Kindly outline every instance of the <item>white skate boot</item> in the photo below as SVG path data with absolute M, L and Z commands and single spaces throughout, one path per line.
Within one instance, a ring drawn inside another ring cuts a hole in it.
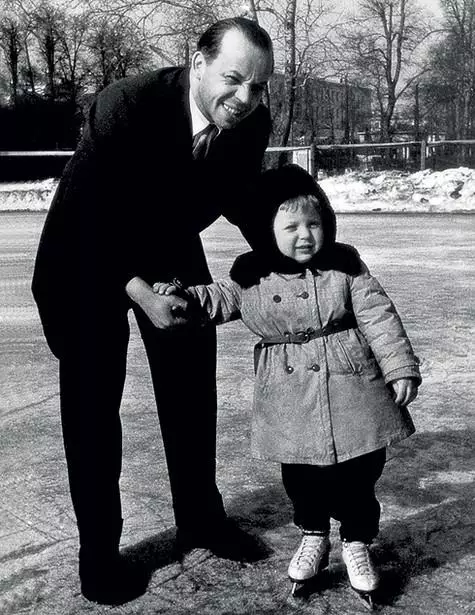
M 330 542 L 328 534 L 315 533 L 304 531 L 300 545 L 290 562 L 288 569 L 288 576 L 293 583 L 292 590 L 292 595 L 295 596 L 297 589 L 307 581 L 313 578 L 322 570 L 327 567 L 329 562 Z
M 378 575 L 372 562 L 368 547 L 365 543 L 358 541 L 349 542 L 343 541 L 342 546 L 342 557 L 347 569 L 349 580 L 352 587 L 362 599 L 369 610 L 373 610 L 373 603 L 372 592 L 377 589 L 379 582 Z

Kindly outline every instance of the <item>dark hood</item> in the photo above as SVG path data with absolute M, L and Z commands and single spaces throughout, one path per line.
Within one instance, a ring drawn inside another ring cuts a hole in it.
M 230 277 L 244 287 L 249 287 L 271 272 L 284 273 L 298 273 L 308 269 L 336 269 L 355 274 L 360 268 L 356 250 L 348 246 L 336 243 L 336 219 L 334 211 L 325 192 L 303 168 L 294 164 L 288 164 L 281 167 L 269 170 L 262 173 L 256 186 L 252 236 L 249 240 L 254 251 L 238 257 L 230 272 Z M 301 264 L 281 254 L 277 247 L 272 230 L 274 218 L 280 205 L 285 201 L 303 195 L 314 195 L 317 199 L 320 207 L 319 212 L 323 228 L 324 240 L 322 248 L 309 262 Z

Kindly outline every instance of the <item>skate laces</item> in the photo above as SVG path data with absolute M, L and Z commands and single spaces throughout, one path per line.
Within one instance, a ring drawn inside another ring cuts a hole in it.
M 367 545 L 362 542 L 345 542 L 345 550 L 348 557 L 348 562 L 356 574 L 361 575 L 367 575 L 374 576 L 375 573 Z
M 324 535 L 305 533 L 302 538 L 301 544 L 297 553 L 296 562 L 297 566 L 304 565 L 308 565 L 309 567 L 313 567 L 316 561 L 320 559 L 327 549 L 327 536 Z

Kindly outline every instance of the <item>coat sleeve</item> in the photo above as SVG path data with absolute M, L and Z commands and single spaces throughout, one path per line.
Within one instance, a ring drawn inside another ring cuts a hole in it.
M 37 260 L 38 269 L 48 270 L 52 282 L 57 283 L 62 277 L 61 266 L 67 267 L 69 273 L 82 282 L 103 276 L 113 284 L 119 284 L 122 289 L 135 272 L 127 247 L 127 212 L 122 205 L 123 184 L 120 179 L 126 173 L 124 152 L 127 148 L 128 114 L 126 97 L 120 82 L 116 82 L 101 92 L 96 98 L 90 108 L 81 139 L 73 156 L 66 166 L 50 208 L 40 242 Z
M 65 180 L 62 198 L 68 201 L 72 210 L 78 211 L 78 218 L 83 237 L 89 240 L 93 249 L 95 260 L 83 258 L 83 263 L 103 270 L 97 273 L 111 276 L 111 281 L 123 290 L 126 284 L 136 273 L 133 250 L 129 250 L 130 214 L 129 207 L 133 207 L 133 202 L 128 202 L 124 194 L 125 184 L 122 179 L 130 174 L 126 161 L 128 156 L 130 124 L 128 104 L 126 91 L 121 82 L 116 82 L 101 92 L 91 107 L 84 129 L 82 139 Z
M 199 285 L 188 287 L 188 291 L 198 303 L 201 309 L 204 313 L 204 321 L 216 324 L 221 324 L 241 318 L 241 314 L 240 310 L 241 306 L 242 290 L 240 286 L 231 280 L 215 282 L 207 285 Z
M 420 382 L 421 378 L 417 359 L 395 306 L 377 279 L 370 274 L 366 266 L 362 263 L 362 272 L 358 275 L 350 276 L 350 286 L 352 303 L 358 326 L 367 340 L 380 367 L 386 383 L 402 378 L 413 378 Z
M 103 91 L 91 106 L 81 139 L 74 154 L 66 166 L 50 207 L 39 242 L 32 284 L 32 290 L 39 312 L 46 338 L 54 354 L 59 357 L 61 340 L 65 327 L 84 312 L 86 300 L 78 300 L 78 295 L 73 289 L 81 288 L 82 297 L 95 297 L 101 292 L 115 301 L 119 293 L 117 273 L 120 269 L 120 263 L 125 261 L 124 252 L 121 248 L 124 244 L 125 212 L 117 212 L 114 191 L 120 176 L 122 134 L 126 126 L 126 107 L 122 90 L 114 83 L 110 88 Z M 128 272 L 122 277 L 127 279 Z

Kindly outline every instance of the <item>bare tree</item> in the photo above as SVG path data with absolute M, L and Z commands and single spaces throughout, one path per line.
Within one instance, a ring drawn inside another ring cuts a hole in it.
M 198 37 L 204 29 L 217 19 L 235 14 L 235 9 L 233 0 L 82 0 L 90 9 L 93 15 L 116 19 L 121 18 L 131 19 L 142 32 L 143 39 L 147 41 L 150 49 L 166 64 L 188 64 L 191 55 Z
M 9 75 L 10 87 L 10 94 L 13 105 L 16 105 L 18 97 L 20 62 L 20 54 L 22 50 L 21 33 L 19 21 L 12 16 L 6 15 L 0 22 L 0 47 L 3 53 Z
M 416 0 L 360 0 L 360 13 L 341 29 L 343 41 L 342 57 L 353 80 L 358 79 L 362 85 L 370 86 L 375 94 L 380 124 L 380 141 L 391 141 L 393 134 L 393 119 L 396 105 L 401 97 L 428 69 L 418 54 L 429 35 L 433 32 Z
M 431 58 L 431 64 L 432 72 L 430 81 L 432 93 L 435 94 L 436 108 L 445 107 L 448 111 L 447 116 L 449 136 L 460 139 L 473 138 L 475 131 L 475 4 L 473 0 L 441 0 L 444 15 L 445 39 L 433 48 Z
M 293 131 L 296 105 L 300 103 L 305 95 L 305 85 L 307 80 L 325 75 L 329 65 L 329 51 L 333 48 L 332 33 L 335 27 L 331 20 L 331 6 L 320 0 L 279 0 L 271 2 L 270 0 L 255 0 L 249 4 L 249 15 L 260 17 L 262 24 L 270 31 L 274 44 L 276 59 L 276 72 L 283 74 L 283 90 L 277 82 L 273 88 L 279 92 L 274 95 L 271 88 L 271 106 L 274 118 L 274 135 L 280 146 L 285 146 L 293 141 Z
M 59 32 L 58 66 L 58 70 L 61 76 L 63 88 L 67 96 L 72 104 L 76 106 L 79 93 L 86 79 L 85 45 L 87 32 L 91 21 L 87 13 L 73 14 L 64 20 L 63 27 Z
M 140 33 L 130 19 L 123 17 L 113 19 L 102 15 L 93 21 L 87 41 L 87 45 L 90 57 L 89 62 L 89 69 L 95 89 L 101 89 L 113 81 L 145 68 L 149 58 L 148 48 Z
M 65 16 L 63 11 L 57 8 L 50 2 L 43 0 L 29 16 L 29 28 L 32 35 L 36 38 L 39 54 L 45 69 L 46 75 L 46 89 L 47 95 L 50 100 L 55 100 L 57 93 L 57 68 L 61 35 L 64 25 Z

